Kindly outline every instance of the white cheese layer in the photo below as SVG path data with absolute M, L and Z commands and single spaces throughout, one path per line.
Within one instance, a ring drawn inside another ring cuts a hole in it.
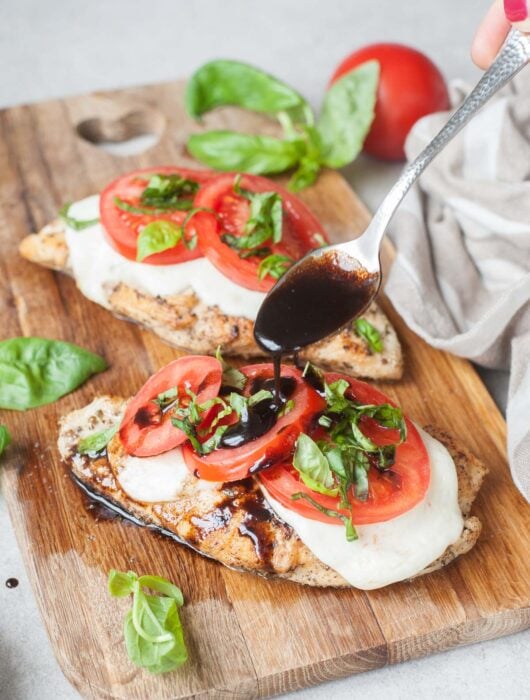
M 203 491 L 214 490 L 222 486 L 216 482 L 209 482 L 198 479 L 191 474 L 185 463 L 181 448 L 178 447 L 162 454 L 150 457 L 135 457 L 130 455 L 126 457 L 118 473 L 118 480 L 122 489 L 131 499 L 144 503 L 152 503 L 171 502 L 177 499 L 187 486 Z
M 448 546 L 458 540 L 463 528 L 463 519 L 458 503 L 458 483 L 455 464 L 445 447 L 417 426 L 430 456 L 431 468 L 431 478 L 429 488 L 423 501 L 401 516 L 386 522 L 356 527 L 359 539 L 352 542 L 346 541 L 344 527 L 320 522 L 306 518 L 286 508 L 269 495 L 265 488 L 261 487 L 265 497 L 275 512 L 294 529 L 300 538 L 316 557 L 343 576 L 353 587 L 366 590 L 379 588 L 414 576 L 440 556 Z
M 178 448 L 156 456 L 139 458 L 130 455 L 126 457 L 118 475 L 120 485 L 127 495 L 134 500 L 146 503 L 165 502 L 174 501 L 180 494 L 186 481 L 191 477 L 184 461 L 181 448 Z
M 66 237 L 71 265 L 77 285 L 84 295 L 91 300 L 108 308 L 108 287 L 120 282 L 154 296 L 169 296 L 192 289 L 203 303 L 209 306 L 217 306 L 225 314 L 254 319 L 266 294 L 241 287 L 222 274 L 205 257 L 173 265 L 152 265 L 134 262 L 120 255 L 107 241 L 103 227 L 99 223 L 80 232 L 66 226 Z M 68 212 L 73 218 L 84 220 L 98 219 L 99 215 L 99 195 L 94 195 L 73 204 Z

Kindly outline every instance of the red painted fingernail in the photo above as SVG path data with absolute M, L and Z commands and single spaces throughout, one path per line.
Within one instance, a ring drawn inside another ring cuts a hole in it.
M 528 16 L 528 6 L 526 0 L 504 0 L 504 8 L 507 19 L 511 22 L 517 22 L 524 21 Z

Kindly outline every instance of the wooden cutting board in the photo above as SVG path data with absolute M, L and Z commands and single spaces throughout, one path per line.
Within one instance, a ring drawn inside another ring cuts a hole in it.
M 199 128 L 184 115 L 180 82 L 9 108 L 0 114 L 0 282 L 1 336 L 36 335 L 73 341 L 107 357 L 112 367 L 54 405 L 25 413 L 0 412 L 0 422 L 8 424 L 15 440 L 0 471 L 3 489 L 32 584 L 55 654 L 66 676 L 86 698 L 156 698 L 263 697 L 466 644 L 509 634 L 530 626 L 529 508 L 511 483 L 505 455 L 505 424 L 487 391 L 468 362 L 431 349 L 408 330 L 386 300 L 380 300 L 398 330 L 405 351 L 406 371 L 401 383 L 380 385 L 419 423 L 435 423 L 457 436 L 487 464 L 491 472 L 472 510 L 484 523 L 483 535 L 472 552 L 438 573 L 373 592 L 316 590 L 285 582 L 270 581 L 231 571 L 149 531 L 116 521 L 95 519 L 59 461 L 56 447 L 57 421 L 61 414 L 84 405 L 97 393 L 132 394 L 152 372 L 178 354 L 150 333 L 117 319 L 80 295 L 71 279 L 27 263 L 16 254 L 19 240 L 55 217 L 60 204 L 95 192 L 116 176 L 133 168 L 186 161 L 184 147 L 187 134 Z M 176 672 L 157 678 L 133 667 L 127 658 L 122 640 L 122 620 L 127 604 L 106 595 L 106 575 L 111 567 L 167 576 L 182 588 L 186 601 L 183 618 L 190 655 L 190 663 Z M 337 241 L 363 229 L 369 218 L 368 212 L 338 174 L 327 172 L 303 197 Z M 150 132 L 160 137 L 157 145 L 134 157 L 113 156 L 95 144 Z M 207 126 L 272 131 L 269 122 L 228 109 L 207 118 Z

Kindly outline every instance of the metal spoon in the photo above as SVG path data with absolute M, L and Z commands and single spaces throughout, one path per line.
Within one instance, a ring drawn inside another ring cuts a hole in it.
M 378 209 L 367 229 L 355 240 L 312 251 L 290 269 L 269 292 L 258 313 L 254 332 L 256 340 L 262 348 L 274 354 L 290 353 L 317 341 L 338 330 L 365 310 L 378 292 L 382 278 L 379 253 L 382 240 L 392 216 L 410 188 L 427 166 L 493 95 L 510 81 L 530 60 L 530 37 L 513 28 L 496 59 L 473 90 L 440 131 L 415 160 L 407 166 Z

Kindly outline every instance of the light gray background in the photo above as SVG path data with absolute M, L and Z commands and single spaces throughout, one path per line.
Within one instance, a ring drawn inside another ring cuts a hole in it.
M 410 44 L 427 52 L 450 78 L 460 77 L 472 82 L 479 75 L 469 59 L 469 46 L 476 24 L 489 4 L 486 0 L 242 0 L 50 0 L 0 0 L 0 107 L 93 90 L 167 80 L 185 76 L 204 61 L 218 56 L 245 59 L 280 76 L 307 96 L 316 108 L 334 66 L 355 47 L 377 41 L 395 41 Z M 522 634 L 453 651 L 303 691 L 290 697 L 313 699 L 362 697 L 371 699 L 492 698 L 528 698 L 529 633 Z M 34 601 L 0 494 L 0 699 L 5 700 L 68 700 L 79 697 L 64 678 L 55 661 Z M 399 169 L 360 158 L 345 174 L 371 207 L 376 206 Z M 505 376 L 488 372 L 488 384 L 503 407 L 506 388 Z M 3 583 L 10 575 L 20 579 L 20 587 L 10 590 Z

